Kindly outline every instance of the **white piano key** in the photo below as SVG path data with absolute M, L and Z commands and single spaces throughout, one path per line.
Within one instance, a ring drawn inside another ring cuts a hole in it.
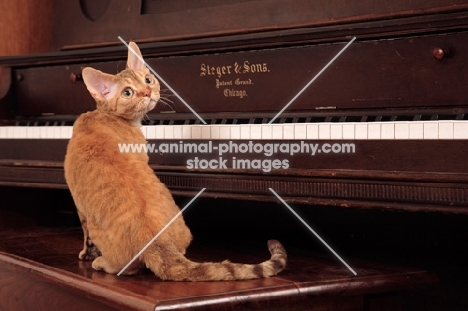
M 401 121 L 403 122 L 397 122 L 394 124 L 395 128 L 395 139 L 409 139 L 409 122 Z
M 319 123 L 318 134 L 319 134 L 318 138 L 321 139 L 330 139 L 330 124 L 328 123 Z
M 11 127 L 7 126 L 2 126 L 4 127 L 0 127 L 2 135 L 1 137 L 7 139 L 11 138 L 10 137 L 10 133 L 9 128 Z
M 409 138 L 412 139 L 423 139 L 424 137 L 424 125 L 422 121 L 412 121 L 414 122 L 409 122 Z
M 5 126 L 0 126 L 0 139 L 6 139 L 7 137 L 7 127 Z
M 55 137 L 55 131 L 54 127 L 50 126 L 46 126 L 44 127 L 45 129 L 46 138 L 48 139 L 54 139 Z
M 27 127 L 23 127 L 19 126 L 13 130 L 13 137 L 11 138 L 18 139 L 23 139 L 27 138 Z
M 192 138 L 191 131 L 191 126 L 189 125 L 183 125 L 182 128 L 182 139 L 190 139 Z
M 355 123 L 344 123 L 342 128 L 343 134 L 343 139 L 355 139 Z
M 16 134 L 15 135 L 15 131 L 17 127 L 15 126 L 7 126 L 6 128 L 7 134 L 7 138 L 11 138 L 9 139 L 15 138 Z
M 183 134 L 182 132 L 183 126 L 181 125 L 175 125 L 171 126 L 173 127 L 173 138 L 176 139 L 181 139 L 183 138 Z
M 423 127 L 423 133 L 424 139 L 438 139 L 438 122 L 436 121 L 427 121 L 429 122 L 424 122 Z
M 174 139 L 174 130 L 173 126 L 168 125 L 164 125 L 164 138 L 167 139 Z
M 282 124 L 272 124 L 272 139 L 276 139 L 279 140 L 283 139 L 283 128 Z
M 242 124 L 241 126 L 240 124 L 240 139 L 250 139 L 250 125 L 246 124 Z
M 272 131 L 272 127 L 268 124 L 262 124 L 261 128 L 262 134 L 262 139 L 272 139 L 273 135 Z
M 375 122 L 337 123 L 265 124 L 255 124 L 233 125 L 224 124 L 204 125 L 168 125 L 142 126 L 141 130 L 147 139 L 272 139 L 276 140 L 289 139 L 421 139 L 468 139 L 468 121 L 463 120 L 457 121 L 446 121 Z M 72 135 L 72 126 L 2 126 L 0 130 L 0 138 L 21 139 L 27 138 L 34 139 L 70 139 Z
M 368 132 L 367 123 L 356 123 L 355 126 L 355 139 L 363 140 L 367 139 Z
M 231 126 L 229 125 L 223 125 L 219 127 L 220 131 L 219 132 L 219 139 L 231 139 Z
M 191 128 L 191 139 L 201 139 L 202 137 L 202 130 L 200 125 L 193 125 Z
M 307 128 L 306 124 L 295 124 L 294 127 L 294 138 L 297 139 L 307 139 Z
M 40 131 L 38 126 L 28 126 L 27 128 L 26 126 L 27 138 L 30 139 L 40 139 Z
M 232 125 L 230 126 L 231 138 L 229 139 L 240 139 L 241 137 L 241 130 L 239 125 Z
M 379 122 L 372 122 L 368 123 L 368 130 L 367 139 L 373 140 L 382 138 L 381 137 L 381 123 Z
M 57 139 L 61 138 L 61 126 L 53 126 L 53 132 L 54 130 L 53 138 Z
M 62 129 L 62 138 L 65 139 L 71 139 L 73 132 L 73 127 L 71 126 L 63 126 Z
M 159 126 L 155 126 L 155 134 L 154 139 L 164 139 L 165 137 L 164 130 L 164 126 L 162 125 L 157 125 Z
M 210 139 L 211 135 L 211 126 L 207 125 L 202 125 L 201 128 L 201 138 L 204 139 Z
M 39 135 L 41 139 L 43 139 L 47 138 L 47 127 L 45 126 L 40 126 L 39 129 Z
M 146 137 L 147 141 L 149 139 L 155 139 L 156 135 L 156 126 L 152 125 L 154 126 L 147 126 L 146 131 Z
M 57 129 L 58 127 L 58 131 L 56 131 L 56 138 L 58 139 L 62 139 L 66 138 L 64 136 L 64 126 L 58 126 Z
M 439 127 L 438 132 L 439 136 L 437 137 L 440 139 L 453 139 L 454 137 L 454 125 L 452 121 L 439 121 L 438 126 Z
M 8 131 L 9 135 L 8 133 L 9 138 L 17 138 L 15 137 L 19 136 L 16 132 L 18 127 L 16 126 L 10 126 L 8 127 Z
M 218 125 L 214 125 L 210 127 L 210 138 L 208 139 L 219 139 L 220 137 L 220 127 Z
M 261 124 L 254 124 L 250 125 L 250 138 L 253 139 L 261 139 L 262 137 L 262 129 Z
M 317 123 L 311 123 L 313 124 L 308 124 L 306 125 L 307 131 L 307 139 L 318 139 L 319 137 L 319 124 Z
M 294 124 L 284 124 L 283 127 L 283 139 L 294 139 Z
M 343 137 L 343 128 L 341 123 L 334 123 L 330 124 L 330 138 L 333 139 L 342 139 Z
M 390 122 L 382 122 L 381 127 L 381 135 L 380 139 L 394 139 L 395 137 L 395 127 L 394 123 Z
M 465 121 L 454 121 L 453 125 L 454 133 L 453 138 L 456 139 L 468 139 L 468 123 Z

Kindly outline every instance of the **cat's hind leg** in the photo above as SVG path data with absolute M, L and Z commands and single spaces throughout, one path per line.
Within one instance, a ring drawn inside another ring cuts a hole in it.
M 100 251 L 89 236 L 89 232 L 87 226 L 87 220 L 85 216 L 80 212 L 78 210 L 78 216 L 79 216 L 83 231 L 84 237 L 84 245 L 83 249 L 79 254 L 79 258 L 80 260 L 89 261 L 94 259 L 97 257 L 101 256 L 101 252 Z
M 185 255 L 186 251 L 192 240 L 192 235 L 189 228 L 186 225 L 184 221 L 180 216 L 173 225 L 174 229 L 173 228 L 175 235 L 174 242 L 177 248 L 180 253 Z

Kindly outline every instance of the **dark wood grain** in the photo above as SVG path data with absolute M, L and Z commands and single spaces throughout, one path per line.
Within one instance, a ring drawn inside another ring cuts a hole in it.
M 3 12 L 0 22 L 0 36 L 4 41 L 9 43 L 0 45 L 0 56 L 22 55 L 49 52 L 51 48 L 53 32 L 54 12 L 54 0 L 43 0 L 39 2 L 30 0 L 26 1 L 0 2 L 0 11 Z
M 370 1 L 357 5 L 340 0 L 327 2 L 315 1 L 294 1 L 286 6 L 280 0 L 254 1 L 238 1 L 226 3 L 221 1 L 209 2 L 199 1 L 191 3 L 190 7 L 171 3 L 172 10 L 167 10 L 167 6 L 161 5 L 156 0 L 153 11 L 148 5 L 142 5 L 139 0 L 125 2 L 113 1 L 99 19 L 92 21 L 81 11 L 78 1 L 64 3 L 58 2 L 56 24 L 54 36 L 54 49 L 84 47 L 94 45 L 118 44 L 118 36 L 139 41 L 171 41 L 183 39 L 223 36 L 230 34 L 248 34 L 265 32 L 270 30 L 316 28 L 326 33 L 327 27 L 334 26 L 341 31 L 341 35 L 351 32 L 348 27 L 343 29 L 342 25 L 356 25 L 360 23 L 389 19 L 394 29 L 403 24 L 407 24 L 406 29 L 411 28 L 414 23 L 400 21 L 404 18 L 441 14 L 466 10 L 468 4 L 463 0 L 429 1 L 417 1 L 413 2 L 397 1 L 383 5 L 375 1 Z M 379 28 L 383 26 L 380 22 L 368 27 L 355 26 L 357 31 L 365 31 L 365 29 Z M 94 32 L 95 27 L 99 28 L 100 32 Z

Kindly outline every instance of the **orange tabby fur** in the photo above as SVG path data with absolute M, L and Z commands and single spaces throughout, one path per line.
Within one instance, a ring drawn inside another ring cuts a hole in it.
M 79 254 L 80 260 L 93 260 L 92 268 L 116 274 L 180 211 L 175 203 L 169 190 L 156 176 L 148 164 L 148 157 L 146 153 L 119 153 L 118 143 L 146 144 L 146 141 L 139 127 L 143 116 L 154 107 L 159 99 L 160 85 L 141 60 L 129 50 L 127 69 L 116 75 L 110 75 L 91 68 L 85 68 L 82 73 L 85 84 L 97 103 L 97 109 L 82 115 L 75 121 L 72 138 L 69 143 L 65 160 L 65 177 L 74 200 L 81 221 L 84 234 L 84 248 Z M 191 233 L 180 215 L 124 273 L 135 274 L 143 264 L 163 280 L 174 280 L 205 281 L 247 279 L 272 276 L 284 269 L 287 260 L 285 250 L 278 241 L 269 241 L 268 245 L 272 256 L 270 260 L 256 265 L 236 264 L 225 261 L 221 263 L 198 263 L 188 260 L 184 254 L 192 239 Z M 135 43 L 130 43 L 131 48 L 141 57 L 141 53 Z

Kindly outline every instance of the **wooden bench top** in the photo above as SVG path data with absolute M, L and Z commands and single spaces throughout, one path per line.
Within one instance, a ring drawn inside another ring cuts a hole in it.
M 424 270 L 388 266 L 351 259 L 349 263 L 357 273 L 356 277 L 332 255 L 314 253 L 301 249 L 287 249 L 290 260 L 286 269 L 276 277 L 258 280 L 215 282 L 163 282 L 147 270 L 136 276 L 116 276 L 92 270 L 91 263 L 79 261 L 77 255 L 82 246 L 81 228 L 62 229 L 31 227 L 7 230 L 0 233 L 0 280 L 0 306 L 10 310 L 25 310 L 32 306 L 42 305 L 70 310 L 88 308 L 134 310 L 250 310 L 254 309 L 297 310 L 325 306 L 348 310 L 362 309 L 368 296 L 414 289 L 437 281 L 436 277 Z M 234 262 L 256 263 L 270 258 L 266 246 L 234 245 L 221 248 L 216 245 L 195 244 L 189 248 L 187 258 L 198 261 L 219 261 L 229 259 Z

